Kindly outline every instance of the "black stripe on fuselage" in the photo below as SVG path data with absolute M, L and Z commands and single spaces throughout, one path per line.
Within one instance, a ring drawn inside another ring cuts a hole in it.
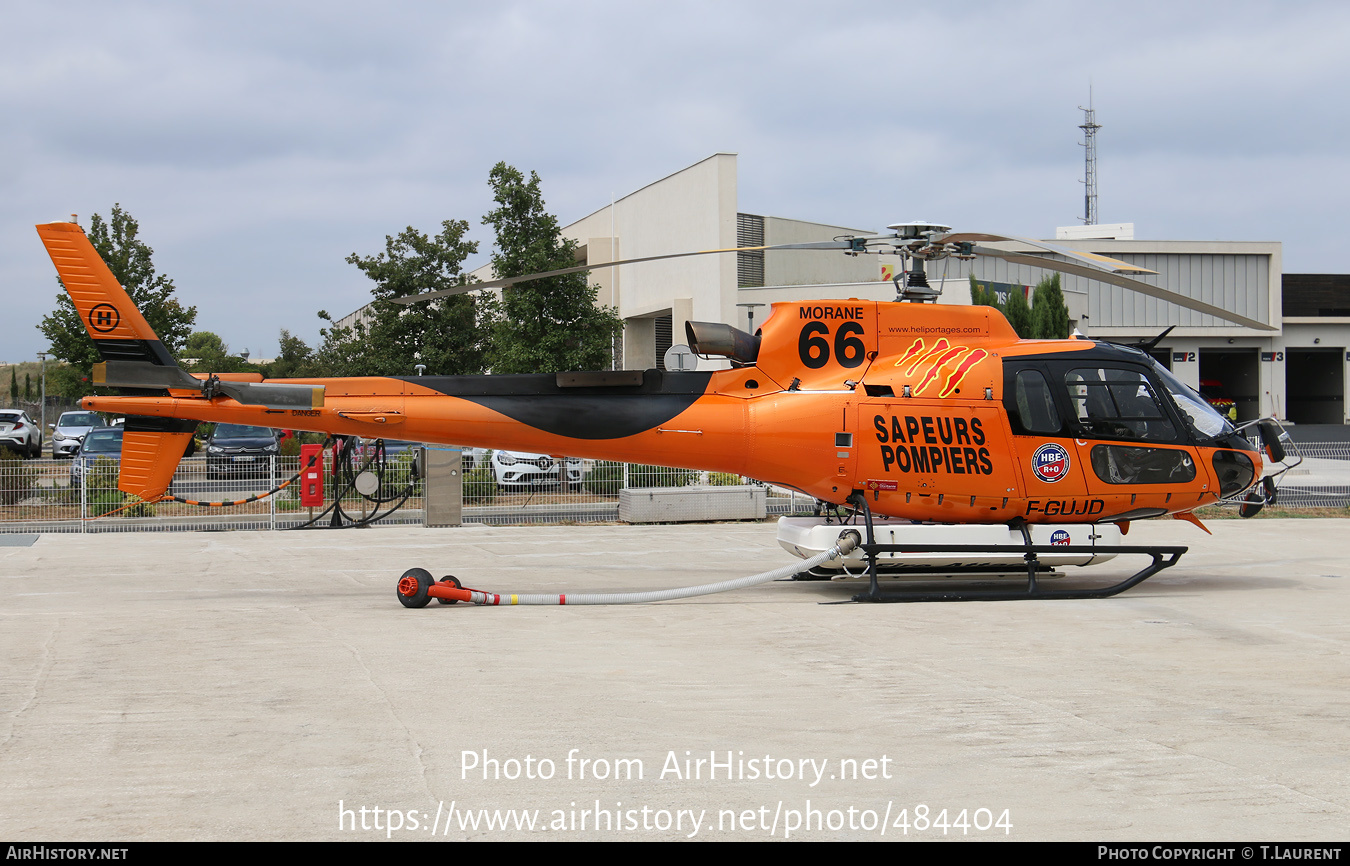
M 559 387 L 556 374 L 393 377 L 477 404 L 542 431 L 575 439 L 596 440 L 624 438 L 649 430 L 674 418 L 704 395 L 712 372 L 673 373 L 657 370 L 646 370 L 639 386 Z

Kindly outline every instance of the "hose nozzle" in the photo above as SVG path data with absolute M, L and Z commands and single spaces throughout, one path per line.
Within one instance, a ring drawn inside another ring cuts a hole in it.
M 846 556 L 861 545 L 862 541 L 861 535 L 857 530 L 851 529 L 840 534 L 834 549 L 836 556 L 830 556 L 831 559 L 838 557 Z

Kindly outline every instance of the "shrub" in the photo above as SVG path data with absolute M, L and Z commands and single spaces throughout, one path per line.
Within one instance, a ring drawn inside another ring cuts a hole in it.
M 621 463 L 610 461 L 597 461 L 591 470 L 586 475 L 583 481 L 583 487 L 592 494 L 602 496 L 617 496 L 623 482 L 623 467 Z
M 691 470 L 640 464 L 632 464 L 628 467 L 627 486 L 631 488 L 680 487 L 695 484 L 700 474 Z M 584 487 L 594 495 L 616 496 L 624 484 L 623 463 L 600 460 L 586 476 L 583 482 Z M 737 480 L 729 483 L 739 483 L 739 476 L 729 476 Z
M 22 457 L 6 449 L 0 448 L 0 505 L 14 505 L 31 496 L 36 480 L 37 471 L 28 467 Z
M 118 516 L 130 518 L 135 517 L 155 517 L 156 513 L 154 504 L 142 500 L 138 497 L 128 495 L 126 498 L 133 501 L 120 511 Z
M 87 513 L 90 518 L 99 517 L 114 511 L 121 517 L 153 517 L 156 513 L 154 504 L 142 501 L 139 497 L 129 496 L 118 489 L 119 463 L 111 458 L 102 457 L 95 460 L 85 476 Z
M 698 474 L 691 470 L 640 464 L 629 465 L 628 474 L 628 486 L 632 488 L 681 487 L 691 485 L 697 480 Z
M 293 482 L 272 496 L 277 512 L 292 512 L 300 510 L 302 506 L 299 500 L 303 474 Z
M 409 449 L 386 463 L 382 477 L 382 484 L 379 494 L 382 499 L 401 497 L 412 484 L 411 496 L 420 495 L 422 488 L 422 480 L 414 475 L 414 467 L 416 455 L 413 449 Z
M 742 477 L 736 473 L 718 472 L 710 472 L 708 475 L 708 486 L 737 486 L 742 484 Z
M 119 463 L 111 458 L 99 457 L 87 469 L 84 478 L 86 493 L 87 512 L 89 517 L 98 517 L 120 508 L 125 500 L 125 496 L 118 488 Z
M 490 464 L 486 463 L 472 470 L 463 476 L 463 502 L 473 504 L 489 504 L 494 501 L 497 494 L 497 487 L 494 474 Z

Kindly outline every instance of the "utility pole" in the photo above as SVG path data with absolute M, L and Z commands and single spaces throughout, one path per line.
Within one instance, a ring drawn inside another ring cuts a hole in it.
M 1078 107 L 1085 114 L 1084 123 L 1078 127 L 1084 131 L 1085 141 L 1079 144 L 1085 148 L 1085 178 L 1082 182 L 1085 186 L 1085 214 L 1080 219 L 1087 225 L 1099 225 L 1098 209 L 1096 131 L 1103 127 L 1095 122 L 1095 111 L 1093 107 L 1091 86 L 1090 88 L 1089 108 Z
M 754 333 L 754 310 L 759 307 L 765 306 L 765 303 L 737 303 L 738 307 L 746 308 L 748 320 L 748 326 L 749 332 L 753 337 Z
M 41 362 L 41 408 L 40 434 L 46 437 L 47 428 L 45 419 L 46 407 L 46 396 L 45 387 L 46 383 L 45 372 L 45 363 L 48 353 L 46 352 L 37 352 L 38 356 Z

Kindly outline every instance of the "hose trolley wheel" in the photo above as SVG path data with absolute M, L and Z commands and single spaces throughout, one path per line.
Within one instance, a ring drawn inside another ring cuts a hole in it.
M 420 568 L 413 568 L 406 571 L 401 577 L 397 585 L 397 595 L 401 603 L 407 608 L 423 608 L 430 602 L 428 591 L 435 581 L 429 572 Z

